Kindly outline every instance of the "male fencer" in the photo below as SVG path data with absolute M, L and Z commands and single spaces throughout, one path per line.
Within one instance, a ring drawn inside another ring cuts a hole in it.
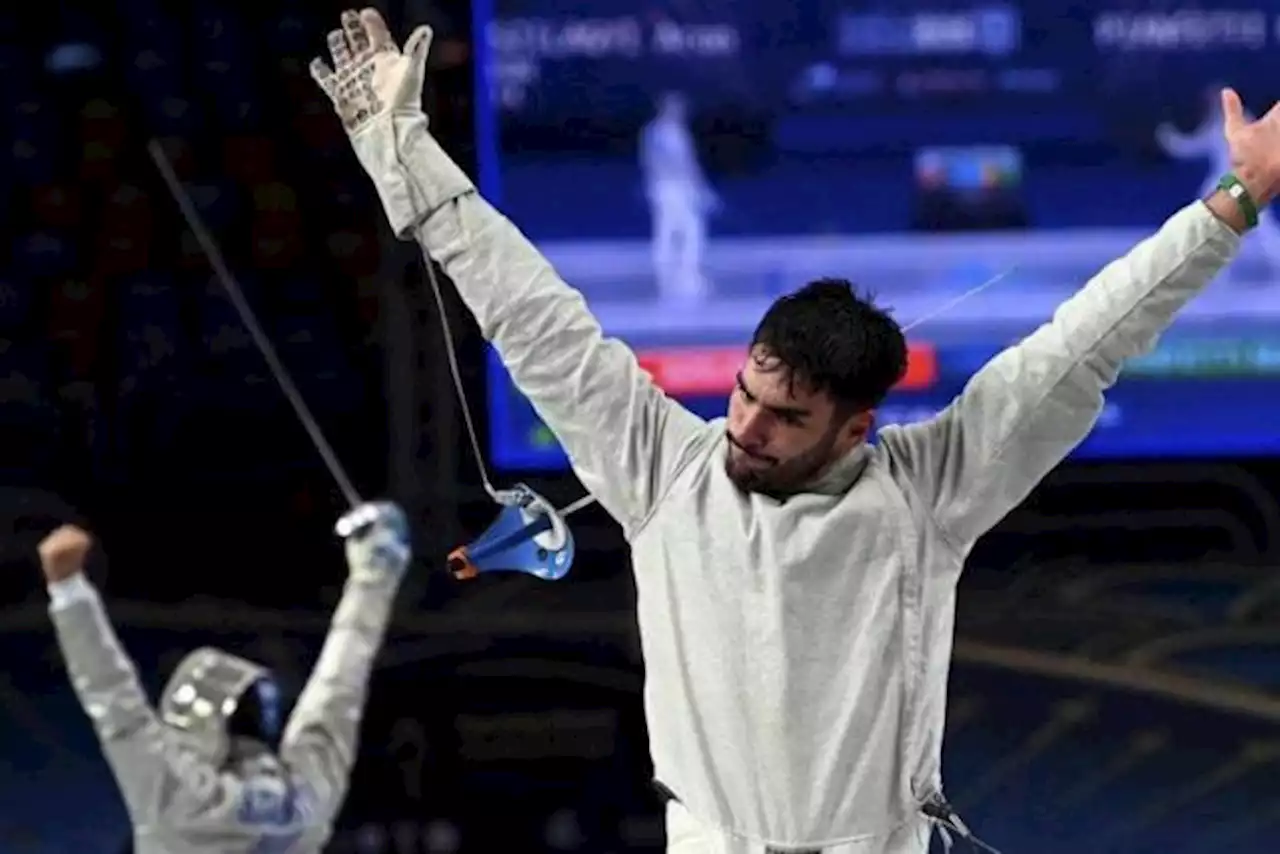
M 132 821 L 136 854 L 319 854 L 332 832 L 332 823 L 342 805 L 354 761 L 370 675 L 410 553 L 406 519 L 399 508 L 392 504 L 365 504 L 342 520 L 349 575 L 320 657 L 291 714 L 284 719 L 279 689 L 267 668 L 212 647 L 188 653 L 170 677 L 157 709 L 149 702 L 133 664 L 115 634 L 100 597 L 82 570 L 93 538 L 75 525 L 59 527 L 37 548 L 50 596 L 50 613 L 75 692 L 93 724 Z
M 697 302 L 706 295 L 707 285 L 702 262 L 707 238 L 707 218 L 719 202 L 700 165 L 694 140 L 689 125 L 687 105 L 683 95 L 671 91 L 661 98 L 656 116 L 642 129 L 639 141 L 640 161 L 651 218 L 652 261 L 660 299 L 682 303 Z
M 886 427 L 870 442 L 876 409 L 907 368 L 907 345 L 899 324 L 840 279 L 820 280 L 776 301 L 754 331 L 724 417 L 705 421 L 662 393 L 623 342 L 606 337 L 585 303 L 511 223 L 486 202 L 430 135 L 419 97 L 430 31 L 416 30 L 401 53 L 377 12 L 345 13 L 329 40 L 334 68 L 316 59 L 312 74 L 332 99 L 396 233 L 442 264 L 520 388 L 565 447 L 577 475 L 621 526 L 631 546 L 646 669 L 645 698 L 655 775 L 668 792 L 668 850 L 682 854 L 762 854 L 770 850 L 832 854 L 924 854 L 934 825 L 955 820 L 943 796 L 940 761 L 957 580 L 971 548 L 1089 433 L 1124 362 L 1149 350 L 1180 309 L 1232 259 L 1259 206 L 1271 200 L 1280 184 L 1280 107 L 1249 123 L 1234 91 L 1222 93 L 1231 166 L 1220 189 L 1174 213 L 1156 233 L 1101 270 L 1044 325 L 981 369 L 942 414 L 918 424 Z
M 1157 126 L 1155 134 L 1157 143 L 1168 156 L 1181 160 L 1203 159 L 1207 161 L 1208 168 L 1199 190 L 1199 196 L 1204 197 L 1215 191 L 1218 180 L 1231 169 L 1231 153 L 1223 130 L 1225 118 L 1221 108 L 1219 89 L 1211 86 L 1205 90 L 1202 122 L 1190 133 L 1182 133 L 1170 123 L 1164 122 Z M 1268 207 L 1264 206 L 1258 212 L 1258 234 L 1260 247 L 1272 267 L 1280 270 L 1280 227 Z M 1254 118 L 1247 110 L 1244 117 L 1249 121 Z

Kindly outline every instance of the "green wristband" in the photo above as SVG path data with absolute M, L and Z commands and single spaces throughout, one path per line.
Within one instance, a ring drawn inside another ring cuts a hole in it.
M 1258 225 L 1259 213 L 1257 205 L 1240 179 L 1233 173 L 1229 172 L 1220 179 L 1216 188 L 1226 193 L 1235 202 L 1245 219 L 1248 228 L 1252 229 Z

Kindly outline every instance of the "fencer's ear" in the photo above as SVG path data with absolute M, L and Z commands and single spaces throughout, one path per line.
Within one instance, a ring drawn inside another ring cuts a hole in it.
M 851 449 L 855 444 L 868 438 L 874 426 L 875 420 L 875 411 L 871 409 L 864 409 L 853 412 L 847 419 L 840 431 L 840 444 Z
M 869 437 L 870 433 L 874 431 L 876 420 L 876 413 L 874 409 L 869 409 L 862 413 L 864 420 L 861 432 L 861 438 L 864 440 Z

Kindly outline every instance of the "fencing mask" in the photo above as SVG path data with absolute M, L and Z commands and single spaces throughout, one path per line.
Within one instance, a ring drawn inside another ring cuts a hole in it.
M 162 721 L 183 734 L 191 747 L 215 765 L 227 759 L 232 736 L 254 738 L 275 749 L 281 725 L 280 693 L 269 669 L 215 648 L 204 647 L 191 652 L 181 661 L 168 681 L 160 703 Z

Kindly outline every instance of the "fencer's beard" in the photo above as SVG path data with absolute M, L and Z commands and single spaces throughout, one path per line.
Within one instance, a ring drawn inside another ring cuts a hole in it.
M 786 459 L 766 458 L 751 455 L 726 431 L 725 471 L 735 486 L 745 492 L 781 497 L 796 494 L 819 477 L 836 460 L 835 447 L 839 431 L 838 425 L 834 425 L 809 448 Z

